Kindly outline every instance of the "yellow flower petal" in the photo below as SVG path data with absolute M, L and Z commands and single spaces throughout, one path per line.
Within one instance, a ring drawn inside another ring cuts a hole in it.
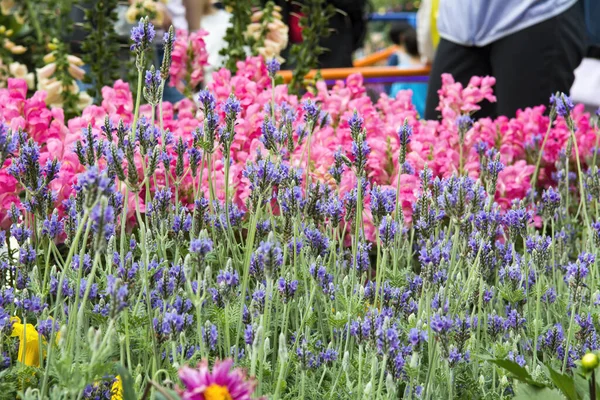
M 120 376 L 117 376 L 116 379 L 111 388 L 111 400 L 123 400 L 123 391 L 122 382 Z
M 20 362 L 28 366 L 40 367 L 40 356 L 39 335 L 33 324 L 28 324 L 24 325 L 18 317 L 12 317 L 11 320 L 14 321 L 11 336 L 14 337 L 19 337 L 20 345 L 19 343 L 18 359 Z

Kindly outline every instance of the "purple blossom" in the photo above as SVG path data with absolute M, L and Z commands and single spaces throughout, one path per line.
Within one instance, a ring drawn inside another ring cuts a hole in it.
M 354 261 L 353 266 L 356 271 L 360 273 L 368 271 L 370 268 L 370 252 L 372 245 L 370 242 L 359 242 L 357 248 L 356 255 Z
M 314 124 L 319 116 L 320 111 L 318 106 L 310 99 L 308 99 L 302 102 L 302 108 L 304 112 L 304 121 L 308 123 L 311 122 Z
M 283 300 L 284 304 L 288 303 L 294 296 L 298 288 L 298 280 L 290 280 L 280 277 L 277 283 L 277 288 Z
M 394 243 L 398 228 L 398 225 L 394 219 L 388 215 L 384 217 L 379 227 L 379 235 L 381 240 L 384 247 L 390 247 Z
M 382 219 L 385 215 L 389 215 L 394 211 L 396 199 L 396 190 L 389 188 L 382 190 L 380 186 L 374 185 L 370 192 L 370 203 L 371 211 L 376 223 Z
M 262 241 L 251 257 L 250 268 L 250 274 L 255 277 L 260 277 L 265 273 L 270 276 L 276 274 L 283 263 L 283 252 L 278 243 L 272 240 L 265 241 Z
M 63 224 L 61 220 L 59 220 L 57 212 L 54 212 L 50 217 L 45 219 L 43 223 L 42 232 L 43 235 L 46 235 L 53 240 L 57 238 L 58 236 L 62 234 L 63 230 Z
M 159 70 L 158 72 L 158 70 L 154 72 L 150 70 L 146 70 L 145 77 L 145 83 L 147 90 L 155 90 L 161 83 L 161 75 Z
M 498 176 L 500 172 L 501 172 L 505 169 L 505 165 L 499 160 L 494 161 L 490 160 L 487 165 L 487 170 L 489 174 L 494 178 L 492 179 L 497 179 Z
M 458 128 L 460 134 L 464 137 L 465 133 L 471 128 L 473 124 L 473 120 L 470 116 L 465 114 L 460 116 L 456 119 L 456 125 Z
M 268 73 L 271 78 L 275 78 L 275 76 L 280 69 L 281 65 L 279 61 L 275 58 L 272 58 L 266 62 L 266 65 Z
M 52 334 L 58 332 L 60 328 L 60 326 L 58 322 L 50 318 L 49 318 L 45 320 L 40 320 L 38 323 L 37 329 L 38 333 L 45 337 L 47 341 L 51 336 Z
M 305 228 L 304 233 L 307 243 L 313 251 L 315 255 L 325 256 L 328 252 L 330 243 L 329 241 L 329 237 L 325 235 L 316 228 Z
M 141 20 L 138 24 L 131 29 L 131 39 L 134 43 L 130 46 L 130 50 L 135 52 L 139 54 L 147 49 L 153 41 L 155 36 L 155 30 L 153 25 L 146 20 Z
M 569 116 L 574 107 L 574 105 L 570 97 L 562 92 L 557 95 L 553 95 L 551 98 L 550 103 L 556 105 L 556 111 L 559 116 L 565 117 L 565 118 Z
M 577 290 L 579 287 L 585 286 L 584 279 L 588 276 L 589 270 L 585 264 L 578 260 L 577 262 L 573 263 L 569 263 L 566 269 L 566 273 L 564 279 L 565 283 L 567 283 L 571 289 Z
M 233 118 L 231 119 L 235 120 L 236 115 L 240 113 L 241 111 L 241 106 L 239 101 L 233 94 L 228 97 L 228 98 L 221 108 L 228 118 Z
M 435 314 L 431 319 L 431 329 L 439 336 L 448 334 L 452 330 L 453 326 L 453 322 L 451 318 L 444 316 L 440 316 L 439 314 Z
M 413 133 L 413 131 L 412 127 L 408 124 L 408 120 L 405 120 L 403 125 L 398 129 L 398 134 L 400 145 L 401 147 L 405 147 L 409 144 L 410 144 Z
M 251 324 L 247 324 L 244 330 L 244 341 L 246 344 L 247 345 L 252 345 L 254 340 L 254 333 L 253 328 Z
M 411 328 L 408 335 L 408 339 L 411 344 L 413 347 L 417 347 L 420 343 L 427 342 L 428 337 L 427 332 L 428 331 L 420 331 L 419 329 L 415 328 Z
M 507 355 L 507 359 L 514 362 L 518 364 L 519 366 L 524 367 L 526 363 L 524 356 L 520 355 L 521 354 L 516 354 L 512 351 L 508 351 L 510 352 Z
M 236 288 L 239 283 L 239 276 L 237 271 L 228 269 L 220 270 L 217 276 L 217 284 L 222 287 L 231 288 Z
M 190 253 L 194 254 L 202 258 L 203 258 L 209 253 L 213 250 L 213 241 L 209 238 L 199 238 L 191 241 L 189 248 Z

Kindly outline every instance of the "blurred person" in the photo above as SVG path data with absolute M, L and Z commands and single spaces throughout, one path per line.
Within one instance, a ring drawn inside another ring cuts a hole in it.
M 437 119 L 438 91 L 441 87 L 441 74 L 451 73 L 456 81 L 466 85 L 472 76 L 492 76 L 496 78 L 495 92 L 497 103 L 484 102 L 478 116 L 514 115 L 517 109 L 548 103 L 549 96 L 556 91 L 568 93 L 574 79 L 574 71 L 584 56 L 585 28 L 582 9 L 576 0 L 514 0 L 494 1 L 468 0 L 439 0 L 437 23 L 440 39 L 431 72 L 425 114 L 426 119 Z
M 404 34 L 412 30 L 414 32 L 414 28 L 407 22 L 403 21 L 394 23 L 391 27 L 388 36 L 390 41 L 395 45 L 401 47 L 404 41 Z M 398 66 L 409 63 L 408 56 L 405 51 L 398 50 L 388 58 L 387 66 Z
M 226 30 L 230 25 L 231 14 L 225 11 L 221 3 L 210 0 L 199 0 L 199 7 L 201 11 L 201 18 L 199 22 L 200 28 L 205 30 L 209 33 L 204 39 L 208 56 L 208 66 L 205 67 L 204 78 L 204 84 L 206 85 L 212 81 L 212 73 L 223 66 L 224 58 L 219 52 L 228 45 L 225 39 Z
M 440 38 L 437 28 L 437 17 L 439 6 L 439 0 L 421 0 L 419 8 L 417 12 L 416 21 L 417 38 L 419 51 L 422 58 L 428 65 L 433 61 L 436 47 L 439 43 Z
M 403 54 L 404 63 L 398 66 L 400 68 L 420 68 L 424 66 L 419 53 L 417 43 L 417 37 L 415 29 L 410 29 L 403 34 L 401 40 L 398 45 L 399 49 L 399 53 Z M 416 109 L 420 116 L 423 116 L 425 108 L 427 93 L 427 84 L 420 82 L 398 82 L 391 85 L 390 96 L 395 97 L 400 90 L 411 90 L 413 94 L 412 97 L 412 101 Z
M 338 11 L 330 18 L 329 23 L 332 32 L 329 36 L 321 39 L 320 46 L 326 49 L 324 53 L 320 55 L 318 68 L 340 68 L 353 66 L 352 56 L 354 51 L 362 46 L 366 33 L 365 11 L 367 6 L 367 0 L 328 0 L 327 3 L 333 5 Z M 276 4 L 281 7 L 283 20 L 289 27 L 289 41 L 288 47 L 282 54 L 283 58 L 288 59 L 289 50 L 292 45 L 302 42 L 302 29 L 299 23 L 301 16 L 301 8 L 302 0 L 275 0 Z M 292 66 L 286 65 L 287 69 Z
M 202 14 L 202 0 L 183 0 L 183 4 L 185 8 L 185 12 L 186 18 L 188 25 L 188 29 L 190 32 L 194 32 L 198 30 L 200 26 L 200 21 Z
M 596 0 L 581 0 L 584 11 L 587 34 L 587 43 L 586 56 L 580 65 L 575 71 L 575 80 L 571 89 L 571 94 L 573 101 L 585 104 L 586 110 L 593 113 L 600 107 L 600 1 Z

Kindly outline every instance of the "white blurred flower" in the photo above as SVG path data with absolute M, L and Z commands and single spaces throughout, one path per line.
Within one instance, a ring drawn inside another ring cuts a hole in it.
M 14 62 L 8 65 L 10 75 L 16 78 L 25 80 L 29 89 L 34 89 L 34 74 L 28 71 L 27 66 L 18 62 Z

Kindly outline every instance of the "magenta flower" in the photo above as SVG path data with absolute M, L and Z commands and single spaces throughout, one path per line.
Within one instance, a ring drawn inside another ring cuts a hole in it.
M 179 375 L 186 388 L 181 392 L 183 400 L 250 400 L 255 387 L 255 381 L 248 378 L 243 370 L 239 368 L 231 369 L 233 362 L 230 358 L 222 361 L 216 360 L 212 372 L 209 369 L 207 360 L 203 360 L 197 369 L 188 367 L 184 367 L 179 370 Z

